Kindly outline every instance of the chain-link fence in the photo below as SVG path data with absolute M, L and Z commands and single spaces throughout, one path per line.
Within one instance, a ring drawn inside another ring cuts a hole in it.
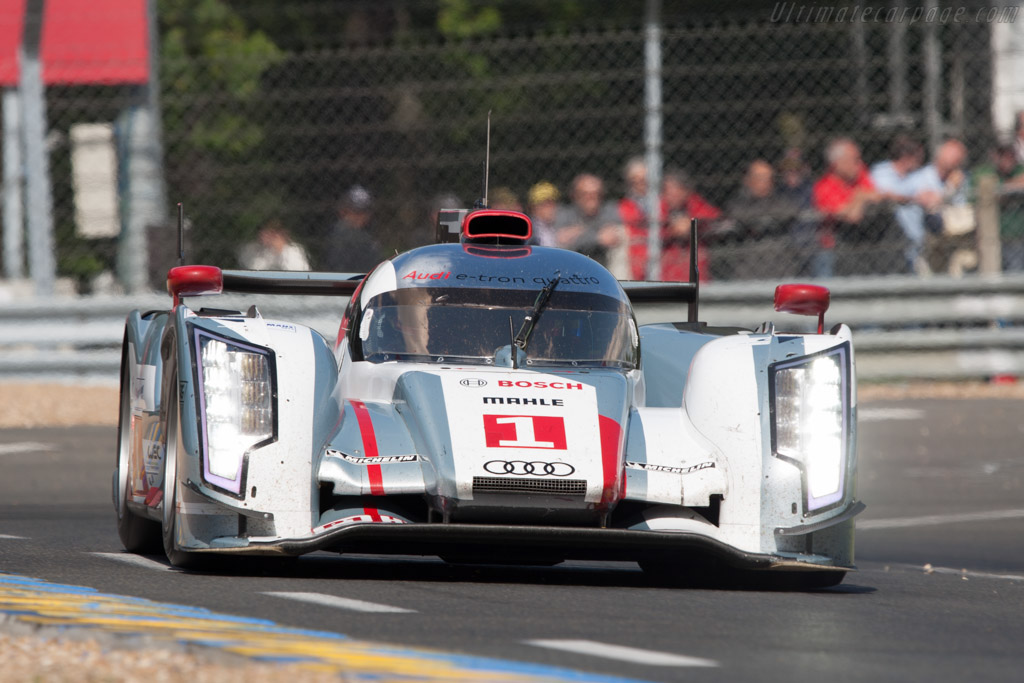
M 658 208 L 643 200 L 643 164 L 628 162 L 645 154 L 645 50 L 649 48 L 643 2 L 500 0 L 382 1 L 166 0 L 157 6 L 159 97 L 150 98 L 146 85 L 52 84 L 46 88 L 47 139 L 58 275 L 74 279 L 82 291 L 101 287 L 110 272 L 124 279 L 133 171 L 162 148 L 162 171 L 164 220 L 151 220 L 135 249 L 145 249 L 146 282 L 157 288 L 178 254 L 173 202 L 186 205 L 188 260 L 231 266 L 359 270 L 376 259 L 430 240 L 434 209 L 456 201 L 467 207 L 482 194 L 486 116 L 492 111 L 490 205 L 521 207 L 532 214 L 545 241 L 578 247 L 576 223 L 601 236 L 593 252 L 626 277 L 643 275 L 650 210 L 662 220 L 663 278 L 676 276 L 672 256 L 685 252 L 685 235 L 676 228 L 692 215 L 702 219 L 703 276 L 718 280 L 977 270 L 979 221 L 952 229 L 951 203 L 977 204 L 975 191 L 944 192 L 941 183 L 988 172 L 1007 190 L 1021 168 L 1011 144 L 997 163 L 991 157 L 1004 132 L 994 120 L 1001 55 L 993 40 L 995 31 L 1015 31 L 1016 6 L 972 7 L 956 20 L 945 5 L 915 19 L 913 6 L 882 0 L 873 8 L 777 3 L 723 12 L 665 0 L 658 11 L 664 191 Z M 90 230 L 82 216 L 84 193 L 74 162 L 92 123 L 106 123 L 114 160 L 117 214 L 110 229 Z M 1002 199 L 1002 251 L 1006 267 L 1023 268 L 1024 215 L 1012 191 Z M 931 161 L 944 137 L 962 139 L 967 153 L 950 167 L 939 159 L 937 195 L 923 175 L 912 182 L 907 175 Z M 872 192 L 851 159 L 859 152 L 866 167 L 893 159 L 893 139 L 907 133 L 895 166 L 880 170 Z M 137 110 L 158 101 L 159 126 L 145 129 L 151 147 L 132 143 Z M 301 249 L 279 256 L 290 237 Z M 608 206 L 592 203 L 597 188 Z

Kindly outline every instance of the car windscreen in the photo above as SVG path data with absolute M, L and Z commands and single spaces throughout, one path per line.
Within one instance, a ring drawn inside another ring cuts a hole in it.
M 362 313 L 358 337 L 364 359 L 373 362 L 400 360 L 492 364 L 500 349 L 507 348 L 537 299 L 538 290 L 455 288 L 424 288 L 401 289 L 377 295 L 369 302 Z M 627 304 L 613 297 L 586 292 L 555 290 L 537 320 L 525 349 L 528 366 L 576 366 L 634 368 L 638 361 L 638 339 L 634 320 Z

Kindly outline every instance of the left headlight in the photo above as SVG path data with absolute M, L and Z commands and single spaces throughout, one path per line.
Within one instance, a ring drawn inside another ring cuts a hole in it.
M 775 456 L 794 463 L 803 471 L 805 510 L 809 513 L 819 512 L 841 503 L 845 497 L 849 453 L 850 403 L 848 394 L 849 353 L 845 345 L 818 354 L 775 364 L 770 369 L 772 415 L 772 445 Z
M 245 476 L 245 456 L 251 448 L 273 441 L 276 434 L 275 395 L 272 350 L 215 337 L 197 329 L 196 342 L 203 436 L 203 478 L 209 483 L 236 495 L 241 495 Z

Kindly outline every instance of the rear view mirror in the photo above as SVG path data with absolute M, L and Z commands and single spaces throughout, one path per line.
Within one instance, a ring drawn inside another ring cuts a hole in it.
M 168 272 L 167 281 L 167 288 L 173 299 L 173 306 L 178 306 L 181 296 L 212 294 L 220 294 L 223 289 L 223 274 L 220 268 L 214 266 L 198 265 L 184 265 L 171 268 Z
M 784 284 L 778 286 L 775 291 L 774 302 L 775 311 L 804 315 L 818 315 L 818 334 L 822 334 L 824 329 L 824 314 L 830 306 L 830 292 L 826 287 L 808 284 Z

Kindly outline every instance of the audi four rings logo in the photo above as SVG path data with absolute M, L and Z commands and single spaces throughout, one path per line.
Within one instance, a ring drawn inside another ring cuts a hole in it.
M 492 474 L 510 474 L 520 476 L 530 475 L 537 476 L 550 476 L 563 477 L 572 474 L 575 470 L 572 465 L 565 463 L 553 463 L 537 461 L 512 461 L 492 460 L 484 464 L 484 470 Z
M 474 378 L 468 378 L 460 380 L 460 385 L 467 387 L 482 387 L 487 385 L 487 382 L 485 380 Z

